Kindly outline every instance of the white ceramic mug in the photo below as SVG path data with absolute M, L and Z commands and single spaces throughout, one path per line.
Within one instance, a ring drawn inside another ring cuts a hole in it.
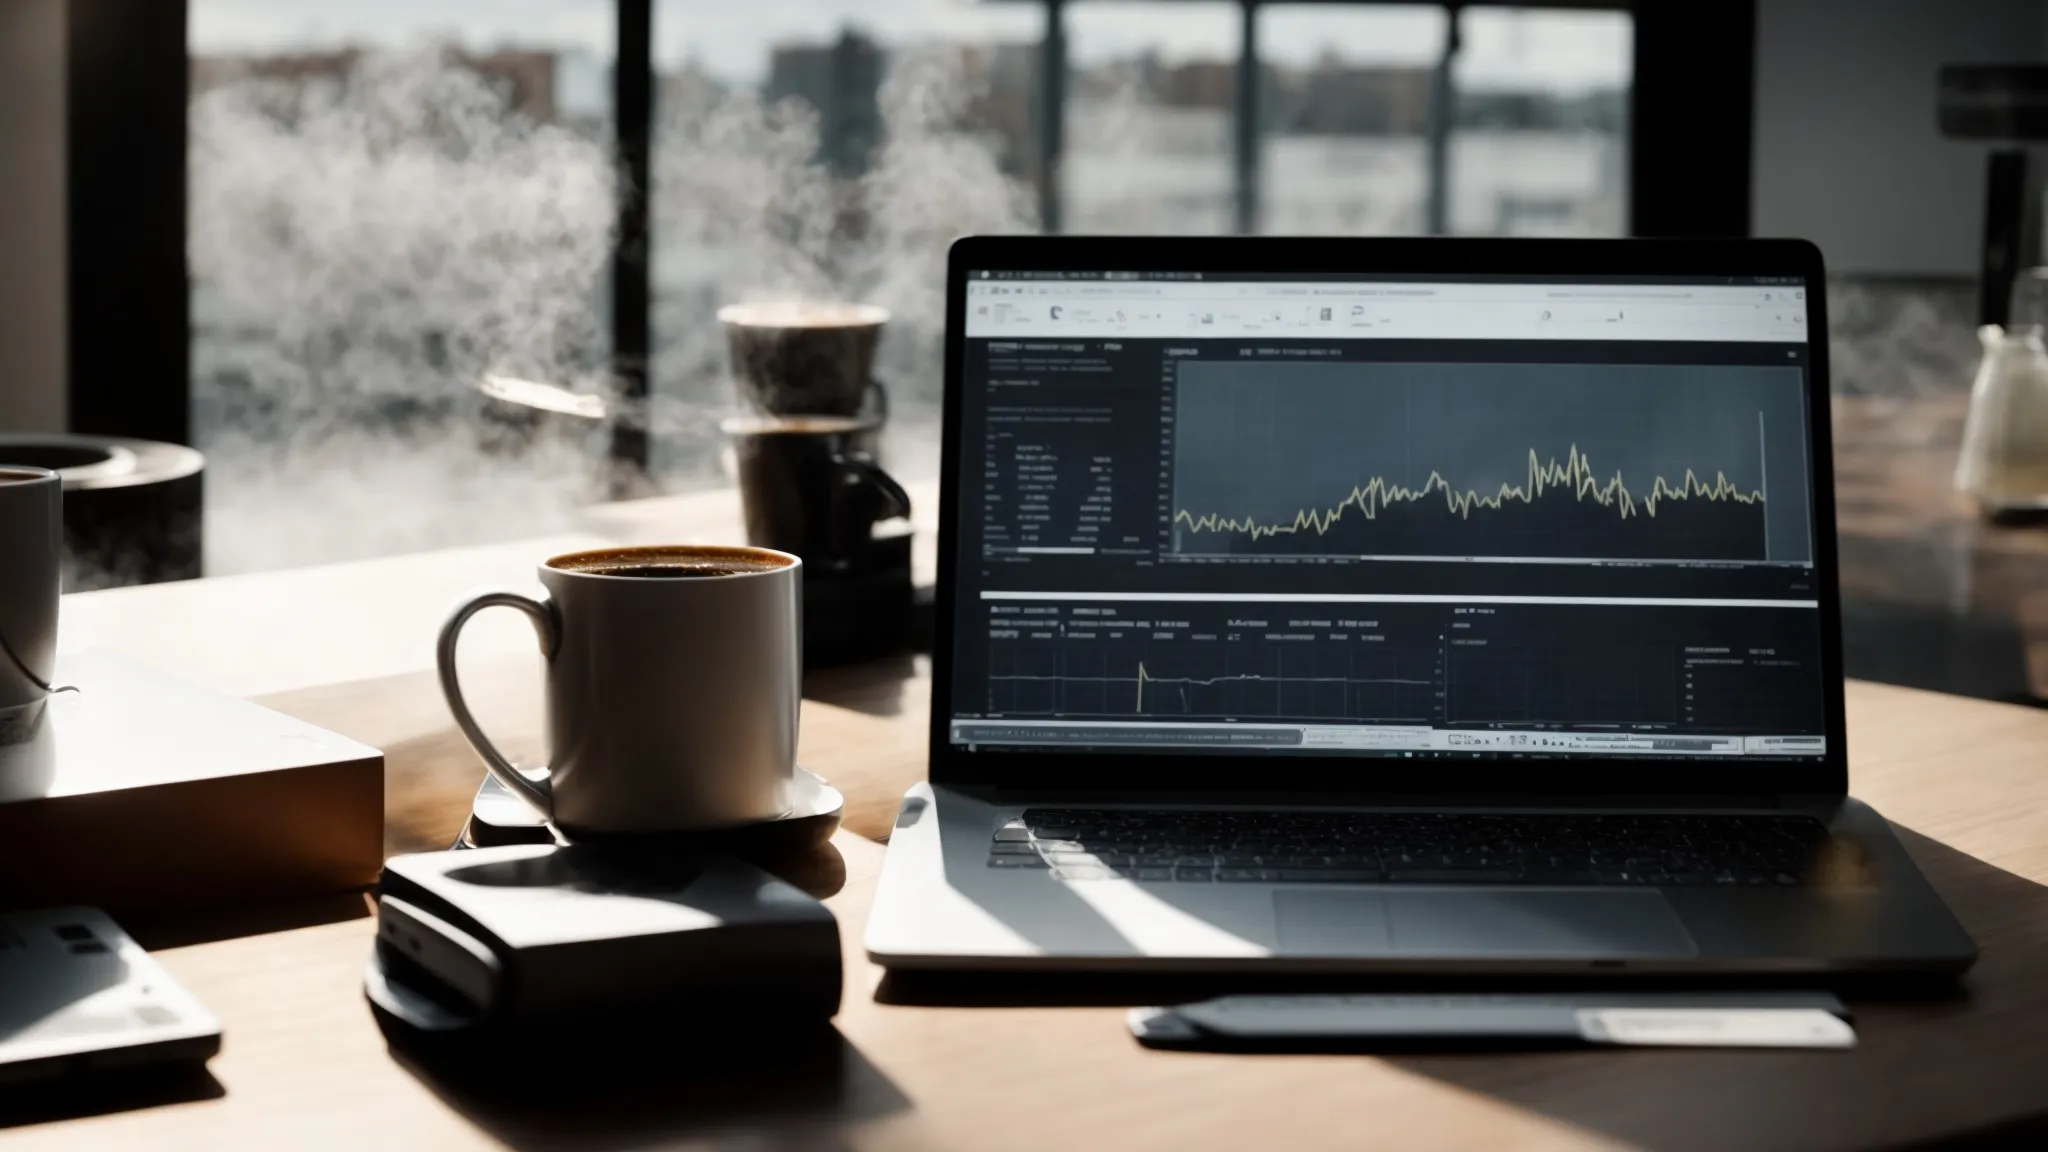
M 801 693 L 801 561 L 791 554 L 749 547 L 666 546 L 595 550 L 554 556 L 538 567 L 542 595 L 484 590 L 460 603 L 442 629 L 438 650 L 439 679 L 458 725 L 494 777 L 568 834 L 657 833 L 725 827 L 778 818 L 789 811 Z M 454 663 L 458 636 L 470 616 L 492 605 L 516 608 L 530 616 L 546 657 L 550 764 L 536 777 L 515 767 L 481 731 L 463 699 Z
M 51 470 L 0 463 L 0 744 L 21 743 L 34 736 L 55 670 L 62 548 L 61 477 Z

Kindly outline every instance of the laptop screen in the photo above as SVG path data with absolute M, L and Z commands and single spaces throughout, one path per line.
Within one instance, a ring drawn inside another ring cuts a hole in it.
M 1604 280 L 1006 271 L 970 270 L 965 307 L 950 738 L 958 750 L 1531 758 L 1602 757 L 1819 760 L 1827 747 L 1807 394 L 1809 285 L 1787 278 Z

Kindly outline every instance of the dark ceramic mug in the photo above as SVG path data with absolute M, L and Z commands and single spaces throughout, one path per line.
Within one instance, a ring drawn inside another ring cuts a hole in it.
M 871 566 L 873 528 L 880 521 L 911 515 L 910 500 L 903 487 L 877 464 L 865 446 L 873 441 L 878 425 L 856 417 L 814 416 L 744 416 L 725 420 L 721 426 L 733 445 L 748 543 L 802 556 L 815 578 L 867 573 Z

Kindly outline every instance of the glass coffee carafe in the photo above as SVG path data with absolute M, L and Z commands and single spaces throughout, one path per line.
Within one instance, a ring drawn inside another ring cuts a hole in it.
M 2048 268 L 2032 268 L 2017 277 L 2009 326 L 1985 325 L 1978 332 L 1985 352 L 1973 385 L 1955 481 L 1956 488 L 1973 496 L 1988 515 L 2030 514 L 2048 511 L 2048 346 L 2044 346 L 2044 324 L 2048 324 Z

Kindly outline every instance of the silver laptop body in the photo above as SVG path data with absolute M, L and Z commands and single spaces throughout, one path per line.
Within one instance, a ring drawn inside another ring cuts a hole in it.
M 963 239 L 951 252 L 930 780 L 909 790 L 897 819 L 864 944 L 890 968 L 1584 973 L 1961 971 L 1976 949 L 1879 814 L 1847 796 L 1821 257 L 1804 242 L 1032 238 Z

